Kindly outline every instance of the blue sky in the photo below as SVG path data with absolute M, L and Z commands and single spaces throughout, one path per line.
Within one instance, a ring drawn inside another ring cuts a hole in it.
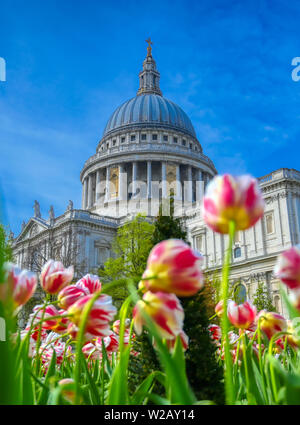
M 261 176 L 281 167 L 300 169 L 300 82 L 294 82 L 291 77 L 293 57 L 300 56 L 299 22 L 300 18 L 300 2 L 271 0 L 234 1 L 190 0 L 130 1 L 72 0 L 24 1 L 10 0 L 1 4 L 0 25 L 0 56 L 6 59 L 7 82 L 0 82 L 0 192 L 4 202 L 3 219 L 18 235 L 22 220 L 27 221 L 33 214 L 33 203 L 36 198 L 40 203 L 43 217 L 48 217 L 49 205 L 54 205 L 56 215 L 63 213 L 70 198 L 78 209 L 81 203 L 81 186 L 79 174 L 85 160 L 94 153 L 108 117 L 120 103 L 134 96 L 138 87 L 138 74 L 147 50 L 145 40 L 149 35 L 154 42 L 153 54 L 161 75 L 161 88 L 165 97 L 179 104 L 190 117 L 205 153 L 214 161 L 219 172 L 246 173 Z

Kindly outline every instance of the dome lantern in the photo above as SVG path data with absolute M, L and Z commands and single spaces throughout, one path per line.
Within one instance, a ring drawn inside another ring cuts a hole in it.
M 143 70 L 139 74 L 139 79 L 140 83 L 139 88 L 137 95 L 146 94 L 156 94 L 162 96 L 162 93 L 159 86 L 160 74 L 156 68 L 156 64 L 152 56 L 152 49 L 151 45 L 153 44 L 149 37 L 146 41 L 148 44 L 147 51 L 147 55 L 143 63 Z

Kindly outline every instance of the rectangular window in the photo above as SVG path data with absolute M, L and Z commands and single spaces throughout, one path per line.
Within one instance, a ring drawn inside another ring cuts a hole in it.
M 174 143 L 177 143 L 178 141 L 177 137 L 174 137 L 173 139 Z
M 157 134 L 152 134 L 152 140 L 157 140 Z
M 125 137 L 122 137 L 121 139 L 121 143 L 125 143 Z
M 191 142 L 189 146 L 190 148 L 191 150 L 193 146 L 193 145 Z
M 135 135 L 131 135 L 131 141 L 135 141 Z
M 163 136 L 163 141 L 168 141 L 168 136 L 166 135 Z
M 184 138 L 182 141 L 182 145 L 185 146 L 186 146 L 186 140 Z
M 274 220 L 273 213 L 269 213 L 265 215 L 266 233 L 268 235 L 274 233 Z
M 197 251 L 201 252 L 203 249 L 203 235 L 200 235 L 196 237 L 196 247 L 195 247 Z
M 116 139 L 114 139 L 113 142 L 113 146 L 117 145 L 116 144 Z
M 146 134 L 142 134 L 141 136 L 141 140 L 144 140 L 142 141 L 147 140 L 147 135 Z

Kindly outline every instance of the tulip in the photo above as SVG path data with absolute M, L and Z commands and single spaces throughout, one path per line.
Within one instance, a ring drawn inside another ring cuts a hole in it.
M 74 272 L 73 266 L 67 267 L 69 268 L 64 268 L 63 264 L 59 261 L 49 260 L 44 266 L 41 272 L 40 277 L 40 282 L 42 287 L 46 292 L 51 294 L 55 294 L 59 292 L 72 281 Z
M 194 295 L 203 287 L 204 283 L 203 273 L 201 269 L 203 258 L 200 254 L 193 250 L 185 243 L 181 240 L 175 239 L 170 239 L 161 242 L 154 246 L 147 260 L 147 266 L 142 278 L 143 279 L 140 287 L 144 292 L 148 290 L 152 292 L 162 292 L 173 293 L 178 296 L 187 297 Z
M 113 324 L 112 328 L 114 332 L 118 335 L 119 335 L 120 329 L 120 320 L 116 320 Z M 129 328 L 130 327 L 130 323 L 131 323 L 130 319 L 126 318 L 125 321 L 125 330 Z
M 87 343 L 83 345 L 82 349 L 82 353 L 83 351 L 85 357 L 90 359 L 91 360 L 100 360 L 102 357 L 101 350 L 100 352 L 97 346 L 91 342 L 87 342 Z
M 86 295 L 93 294 L 93 293 L 101 291 L 102 284 L 101 283 L 98 276 L 89 274 L 87 274 L 76 283 L 76 287 L 82 288 L 85 291 Z
M 213 324 L 212 324 L 208 326 L 208 331 L 209 329 L 210 335 L 212 340 L 215 341 L 219 342 L 221 338 L 221 330 L 220 326 Z
M 290 346 L 295 349 L 298 349 L 300 346 L 300 338 L 299 329 L 296 329 L 293 323 L 293 321 L 289 320 L 287 322 L 288 328 L 287 326 L 287 331 L 288 333 L 286 337 L 287 337 L 287 341 Z
M 287 322 L 285 318 L 279 314 L 274 312 L 268 312 L 264 310 L 261 310 L 256 320 L 259 325 L 261 329 L 269 339 L 271 339 L 273 335 L 274 335 L 279 332 L 285 332 L 287 329 Z
M 215 176 L 213 180 L 208 184 L 204 198 L 202 207 L 204 220 L 211 229 L 219 233 L 225 234 L 229 234 L 229 225 L 230 221 L 235 221 L 235 230 L 245 230 L 251 227 L 263 216 L 264 210 L 264 201 L 257 182 L 253 177 L 246 175 L 236 177 L 226 174 L 222 176 L 220 175 Z
M 103 338 L 97 338 L 95 342 L 96 347 L 102 352 L 102 341 L 103 341 L 105 348 L 108 353 L 115 352 L 117 352 L 119 347 L 119 337 L 114 332 L 110 332 L 110 334 L 102 339 Z
M 227 314 L 230 322 L 236 327 L 242 329 L 248 329 L 253 323 L 255 319 L 256 315 L 256 308 L 250 302 L 246 302 L 242 304 L 238 305 L 233 301 L 230 301 L 228 304 Z
M 223 306 L 223 300 L 221 300 L 216 304 L 215 308 L 215 312 L 218 317 L 222 317 L 223 311 L 224 311 Z M 229 303 L 231 300 L 230 299 L 226 302 Z
M 186 335 L 184 331 L 181 331 L 179 334 L 180 340 L 182 345 L 183 351 L 186 351 L 188 348 L 189 339 L 187 335 Z M 172 338 L 174 339 L 168 339 L 166 340 L 166 344 L 169 350 L 172 352 L 174 351 L 176 340 L 176 338 Z
M 110 331 L 109 324 L 113 319 L 117 311 L 116 307 L 112 305 L 112 301 L 111 297 L 103 293 L 94 303 L 89 313 L 85 329 L 85 332 L 90 334 L 96 337 L 98 336 L 103 337 L 109 335 Z M 73 304 L 69 308 L 67 313 L 71 315 L 70 319 L 75 325 L 79 327 L 80 325 L 83 310 L 87 303 L 93 298 L 92 294 L 83 297 L 79 299 Z
M 61 390 L 62 395 L 68 402 L 73 404 L 75 401 L 75 382 L 73 379 L 69 378 L 65 378 L 61 380 L 58 383 L 59 386 L 62 387 L 62 392 Z
M 184 313 L 181 305 L 176 295 L 162 292 L 153 293 L 149 291 L 143 295 L 142 300 L 139 300 L 135 306 L 133 312 L 134 327 L 138 335 L 142 334 L 142 329 L 145 324 L 143 313 L 144 311 L 151 318 L 157 330 L 162 338 L 169 339 L 174 339 L 177 335 L 181 333 L 183 326 Z
M 289 296 L 289 300 L 296 310 L 300 311 L 300 286 L 299 288 L 291 290 Z
M 31 272 L 27 270 L 22 270 L 14 264 L 10 263 L 5 263 L 5 267 L 7 282 L 0 285 L 0 299 L 3 301 L 7 301 L 10 297 L 13 301 L 13 304 L 17 307 L 25 304 L 32 296 L 37 286 L 37 278 L 36 274 Z
M 294 246 L 280 254 L 277 259 L 277 262 L 274 269 L 274 275 L 278 278 L 292 290 L 300 288 L 300 245 Z
M 59 292 L 58 297 L 59 305 L 62 309 L 66 310 L 80 298 L 86 295 L 87 295 L 85 290 L 75 285 L 68 285 Z
M 47 305 L 44 309 L 40 310 L 36 316 L 35 321 L 41 321 L 43 317 L 44 317 L 42 324 L 42 328 L 47 330 L 51 330 L 58 333 L 65 332 L 69 321 L 67 317 L 64 317 L 60 318 L 55 316 L 61 316 L 66 313 L 64 310 L 57 310 L 55 306 L 51 305 Z M 34 312 L 38 310 L 35 309 L 40 309 L 41 305 L 37 305 L 33 310 Z M 43 310 L 45 310 L 44 315 L 44 316 L 43 315 Z

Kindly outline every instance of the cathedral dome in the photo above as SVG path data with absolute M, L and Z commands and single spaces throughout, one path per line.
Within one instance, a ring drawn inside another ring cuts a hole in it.
M 172 129 L 186 133 L 196 138 L 195 130 L 190 120 L 184 111 L 176 104 L 158 94 L 148 91 L 150 92 L 142 93 L 131 99 L 125 102 L 115 110 L 108 121 L 104 130 L 103 136 L 105 136 L 109 133 L 117 130 L 148 125 L 162 126 L 165 128 Z

